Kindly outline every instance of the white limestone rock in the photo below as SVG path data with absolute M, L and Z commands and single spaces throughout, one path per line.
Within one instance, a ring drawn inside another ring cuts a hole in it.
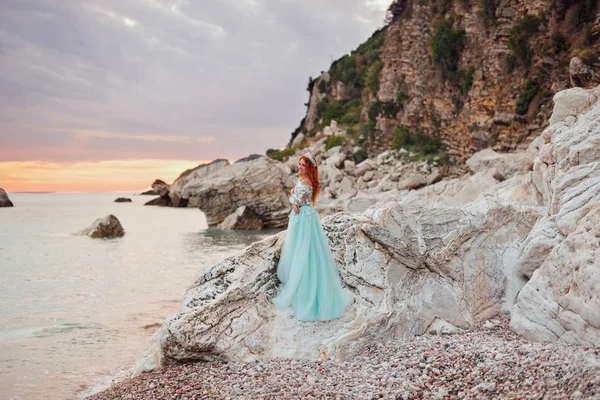
M 267 157 L 262 157 L 251 161 L 239 163 L 219 169 L 213 173 L 202 178 L 191 181 L 183 188 L 182 197 L 189 199 L 188 207 L 199 207 L 205 214 L 209 227 L 215 227 L 240 207 L 245 205 L 251 208 L 263 223 L 265 228 L 287 227 L 289 208 L 288 194 L 294 183 L 284 165 Z
M 598 94 L 594 93 L 594 91 L 586 90 L 577 86 L 576 88 L 560 91 L 553 96 L 554 106 L 553 113 L 550 119 L 550 125 L 553 125 L 559 122 L 564 121 L 567 116 L 571 116 L 575 117 L 583 111 L 591 107 L 597 100 Z
M 541 266 L 533 273 L 532 278 L 521 291 L 513 311 L 510 326 L 514 331 L 528 338 L 536 340 L 559 341 L 571 344 L 600 347 L 600 202 L 584 208 L 585 214 L 578 222 L 577 226 L 558 246 L 554 247 Z
M 544 205 L 542 197 L 533 183 L 533 176 L 532 171 L 526 174 L 513 176 L 512 178 L 496 184 L 489 187 L 480 194 L 477 198 L 492 200 L 502 203 L 516 203 L 540 206 L 540 207 Z
M 212 174 L 221 169 L 230 165 L 229 160 L 217 159 L 208 164 L 202 164 L 192 169 L 184 171 L 173 183 L 170 188 L 168 195 L 171 200 L 172 207 L 183 207 L 187 206 L 188 200 L 187 198 L 183 199 L 181 196 L 183 188 L 190 182 L 195 180 L 202 179 Z
M 519 294 L 518 302 L 512 311 L 511 328 L 522 335 L 539 340 L 557 340 L 600 347 L 600 307 L 597 301 L 600 297 L 600 281 L 598 252 L 600 191 L 600 87 L 589 91 L 578 88 L 569 89 L 555 95 L 555 114 L 552 118 L 553 123 L 541 134 L 545 141 L 535 162 L 532 181 L 541 194 L 547 215 L 539 221 L 523 243 L 518 262 L 519 271 L 532 278 Z M 585 109 L 591 98 L 597 99 L 592 107 Z M 566 121 L 574 112 L 579 112 L 574 121 Z
M 460 208 L 430 210 L 418 207 L 371 208 L 370 217 L 340 214 L 325 218 L 323 222 L 344 286 L 353 293 L 354 302 L 340 319 L 328 322 L 300 322 L 286 312 L 276 310 L 271 301 L 279 286 L 276 274 L 276 268 L 285 236 L 284 232 L 249 246 L 246 250 L 207 269 L 187 292 L 179 313 L 167 319 L 161 330 L 158 353 L 149 357 L 145 368 L 155 360 L 217 359 L 250 360 L 260 357 L 288 357 L 317 359 L 322 349 L 332 358 L 342 359 L 353 356 L 365 343 L 378 343 L 399 337 L 408 337 L 425 333 L 436 319 L 442 319 L 454 327 L 463 329 L 488 319 L 510 304 L 522 284 L 513 268 L 518 244 L 525 237 L 538 216 L 535 210 L 508 206 L 482 201 Z
M 428 207 L 447 207 L 463 205 L 475 200 L 486 190 L 494 186 L 499 183 L 494 177 L 495 172 L 492 170 L 481 172 L 472 175 L 450 180 L 444 180 L 432 185 L 416 190 L 411 191 L 400 197 L 399 202 L 402 204 L 413 204 Z
M 359 177 L 363 175 L 368 171 L 370 171 L 376 169 L 376 166 L 373 160 L 369 159 L 367 159 L 356 165 L 355 176 Z
M 533 157 L 524 152 L 501 154 L 496 152 L 490 148 L 479 151 L 472 155 L 466 162 L 471 171 L 474 173 L 495 168 L 500 175 L 506 179 L 507 179 L 515 175 L 524 174 L 532 170 L 533 164 Z

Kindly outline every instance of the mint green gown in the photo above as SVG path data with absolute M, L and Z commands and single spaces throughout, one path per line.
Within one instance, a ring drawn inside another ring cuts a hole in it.
M 350 294 L 341 286 L 334 260 L 320 221 L 319 215 L 313 207 L 311 201 L 313 188 L 298 181 L 290 198 L 290 202 L 301 206 L 299 215 L 292 210 L 289 217 L 287 236 L 278 266 L 277 275 L 282 284 L 278 295 L 272 300 L 278 308 L 291 311 L 298 320 L 306 321 L 331 320 L 340 317 L 351 300 Z

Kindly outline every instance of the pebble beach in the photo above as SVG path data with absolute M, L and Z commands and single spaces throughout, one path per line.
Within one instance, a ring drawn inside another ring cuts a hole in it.
M 600 399 L 600 350 L 561 343 L 542 343 L 529 341 L 511 333 L 504 321 L 494 327 L 448 335 L 425 335 L 409 339 L 392 341 L 386 344 L 366 346 L 360 354 L 343 362 L 329 359 L 325 353 L 322 360 L 314 361 L 275 358 L 249 362 L 196 362 L 174 365 L 113 384 L 111 388 L 88 398 L 94 400 L 143 399 L 403 399 Z

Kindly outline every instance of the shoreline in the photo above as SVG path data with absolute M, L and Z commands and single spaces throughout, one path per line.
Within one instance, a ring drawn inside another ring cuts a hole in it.
M 363 399 L 380 398 L 419 399 L 437 398 L 442 399 L 475 398 L 498 399 L 519 398 L 526 399 L 559 398 L 600 399 L 600 350 L 562 343 L 543 343 L 526 340 L 509 330 L 505 320 L 498 326 L 490 329 L 483 328 L 450 335 L 425 335 L 407 339 L 393 340 L 386 344 L 368 345 L 360 353 L 342 361 L 327 359 L 316 361 L 274 358 L 247 362 L 191 362 L 173 365 L 116 383 L 111 388 L 87 398 L 91 400 L 109 400 L 129 398 L 142 399 L 160 398 L 165 399 L 203 398 L 217 399 L 238 398 L 242 399 L 317 398 Z

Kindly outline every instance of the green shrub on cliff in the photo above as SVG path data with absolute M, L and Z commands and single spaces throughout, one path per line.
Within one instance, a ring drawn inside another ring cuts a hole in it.
M 370 66 L 367 72 L 366 79 L 366 87 L 370 89 L 371 91 L 376 92 L 379 90 L 381 72 L 383 67 L 383 63 L 379 58 Z
M 352 154 L 352 158 L 355 163 L 355 164 L 359 164 L 368 158 L 368 154 L 366 150 L 365 149 L 361 147 L 356 152 Z
M 537 81 L 529 79 L 526 84 L 525 88 L 523 90 L 520 94 L 518 101 L 516 105 L 516 113 L 520 115 L 525 115 L 529 108 L 530 103 L 537 94 L 540 89 L 540 85 Z
M 321 93 L 325 93 L 327 88 L 327 84 L 324 79 L 320 79 L 319 85 L 318 86 L 319 90 Z
M 475 67 L 473 66 L 469 66 L 468 70 L 464 71 L 464 70 L 459 72 L 461 92 L 465 95 L 466 95 L 472 86 L 473 82 L 473 78 L 475 71 Z
M 383 48 L 384 30 L 379 30 L 372 35 L 369 39 L 349 55 L 347 55 L 333 62 L 330 69 L 332 79 L 343 82 L 349 92 L 351 98 L 356 98 L 360 96 L 364 87 L 377 88 L 379 83 L 379 77 L 382 66 L 380 58 L 379 58 Z
M 340 146 L 346 143 L 346 138 L 343 136 L 337 136 L 333 135 L 335 136 L 329 136 L 326 141 L 326 144 L 325 149 L 328 150 L 334 147 L 339 146 Z
M 444 19 L 436 25 L 430 44 L 433 52 L 433 60 L 435 64 L 439 65 L 444 73 L 454 74 L 457 71 L 465 36 L 465 30 L 455 30 L 448 21 Z
M 322 116 L 323 120 L 323 125 L 326 126 L 330 125 L 332 119 L 338 121 L 345 113 L 345 108 L 343 104 L 337 103 L 331 103 L 333 104 L 328 104 Z
M 523 65 L 528 67 L 531 63 L 533 52 L 529 45 L 529 40 L 531 36 L 537 32 L 540 24 L 539 18 L 527 14 L 525 17 L 521 19 L 513 26 L 509 32 L 509 37 L 508 48 L 513 52 L 513 57 Z
M 283 160 L 288 158 L 294 154 L 296 150 L 296 149 L 292 147 L 289 147 L 282 150 L 268 150 L 266 154 L 269 157 L 275 160 L 279 161 L 283 161 Z
M 479 0 L 482 11 L 480 11 L 479 15 L 482 19 L 485 25 L 490 25 L 491 22 L 495 21 L 495 16 L 497 5 L 495 0 Z
M 377 101 L 375 101 L 369 105 L 368 111 L 368 116 L 370 121 L 376 121 L 377 116 L 381 113 L 381 103 Z
M 586 48 L 581 50 L 577 51 L 577 56 L 581 59 L 583 63 L 591 67 L 593 67 L 598 58 L 598 55 L 593 51 L 589 48 Z
M 354 84 L 358 76 L 356 59 L 350 55 L 346 55 L 337 61 L 334 66 L 335 71 L 334 72 L 336 79 L 340 81 L 346 85 L 350 85 Z
M 551 38 L 552 42 L 552 47 L 555 54 L 558 54 L 563 51 L 567 51 L 568 49 L 568 45 L 564 37 L 560 32 L 557 31 L 553 33 Z
M 406 148 L 406 147 L 414 145 L 414 141 L 412 136 L 407 126 L 402 125 L 397 128 L 394 134 L 392 145 L 392 148 L 395 149 Z
M 411 131 L 407 126 L 401 125 L 395 131 L 392 144 L 392 148 L 398 150 L 402 148 L 421 155 L 431 155 L 438 154 L 442 147 L 441 138 L 437 135 L 431 135 L 424 133 L 421 129 L 417 128 L 415 131 Z

